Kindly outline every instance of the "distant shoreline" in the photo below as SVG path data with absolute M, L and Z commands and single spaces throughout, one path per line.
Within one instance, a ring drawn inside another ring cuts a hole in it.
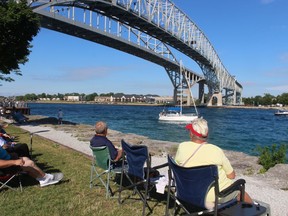
M 153 106 L 157 107 L 166 106 L 172 106 L 174 105 L 161 104 L 141 103 L 100 103 L 90 102 L 72 101 L 32 101 L 27 103 L 33 103 L 38 104 L 36 103 L 50 104 L 48 103 L 55 104 L 85 104 L 110 105 L 114 105 L 133 106 Z M 220 108 L 239 109 L 263 109 L 268 110 L 266 109 L 276 110 L 280 110 L 278 109 L 284 110 L 288 110 L 288 107 L 278 107 L 256 106 L 241 106 L 243 105 L 235 106 L 228 105 L 218 106 L 212 106 L 208 107 L 204 105 L 196 105 L 197 108 L 205 107 L 206 108 Z M 185 106 L 185 105 L 182 107 L 193 107 L 191 106 Z

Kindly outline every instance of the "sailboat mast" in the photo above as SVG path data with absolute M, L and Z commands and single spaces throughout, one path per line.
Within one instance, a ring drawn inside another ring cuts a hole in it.
M 182 116 L 182 111 L 183 97 L 183 73 L 182 68 L 183 70 L 183 64 L 181 59 L 180 62 L 180 95 L 181 93 L 180 98 L 180 113 Z
M 184 68 L 182 60 L 180 60 L 180 74 L 181 90 L 181 106 L 180 110 L 182 114 L 182 110 L 183 94 L 183 81 L 184 71 L 183 73 Z M 196 105 L 192 92 L 192 90 L 189 84 L 187 85 L 188 87 L 189 93 L 190 98 L 192 98 L 193 105 L 197 115 L 198 117 L 199 115 Z M 185 77 L 186 81 L 187 81 L 186 75 Z

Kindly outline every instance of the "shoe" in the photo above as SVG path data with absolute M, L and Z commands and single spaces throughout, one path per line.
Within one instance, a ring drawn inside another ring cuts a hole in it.
M 54 179 L 55 180 L 61 181 L 62 180 L 64 176 L 63 173 L 53 173 Z
M 44 187 L 50 185 L 56 184 L 57 183 L 63 178 L 63 174 L 61 173 L 57 173 L 53 174 L 46 174 L 46 177 L 42 179 L 44 180 L 39 180 L 40 184 L 40 187 Z

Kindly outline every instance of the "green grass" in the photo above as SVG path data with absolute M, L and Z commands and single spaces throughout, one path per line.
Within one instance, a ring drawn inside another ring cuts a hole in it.
M 38 136 L 34 134 L 33 141 L 33 153 L 36 163 L 40 167 L 46 172 L 64 172 L 64 180 L 58 184 L 42 188 L 40 188 L 39 183 L 35 180 L 27 175 L 23 175 L 22 180 L 23 188 L 23 192 L 5 189 L 0 191 L 0 207 L 1 215 L 16 215 L 43 216 L 48 215 L 63 216 L 67 215 L 71 216 L 94 215 L 142 215 L 142 202 L 130 199 L 125 201 L 121 206 L 115 198 L 106 199 L 105 194 L 105 188 L 98 186 L 90 189 L 89 185 L 90 175 L 91 159 L 80 153 L 62 146 L 56 143 Z M 158 199 L 152 198 L 149 202 L 153 209 L 152 215 L 164 215 L 166 202 L 165 203 L 166 196 L 158 196 Z M 8 128 L 7 132 L 18 137 L 18 142 L 30 144 L 30 134 L 12 125 Z M 117 190 L 118 184 L 112 185 L 113 190 Z M 146 207 L 146 214 L 150 213 Z M 118 197 L 117 193 L 114 197 Z

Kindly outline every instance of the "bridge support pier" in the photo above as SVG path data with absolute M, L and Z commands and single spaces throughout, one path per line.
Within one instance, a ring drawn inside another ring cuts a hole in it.
M 222 98 L 222 94 L 221 92 L 219 93 L 214 93 L 211 97 L 207 104 L 207 106 L 213 106 L 214 104 L 213 105 L 214 97 L 217 101 L 216 106 L 222 106 L 223 104 Z
M 199 83 L 198 81 L 199 87 L 199 89 L 198 96 L 200 104 L 204 104 L 205 103 L 204 99 L 205 99 L 204 95 L 205 97 L 204 91 L 204 87 L 205 81 L 200 81 Z
M 177 103 L 177 98 L 178 100 L 177 95 L 178 95 L 177 92 L 178 91 L 177 88 L 174 88 L 173 99 L 174 104 L 176 105 Z

